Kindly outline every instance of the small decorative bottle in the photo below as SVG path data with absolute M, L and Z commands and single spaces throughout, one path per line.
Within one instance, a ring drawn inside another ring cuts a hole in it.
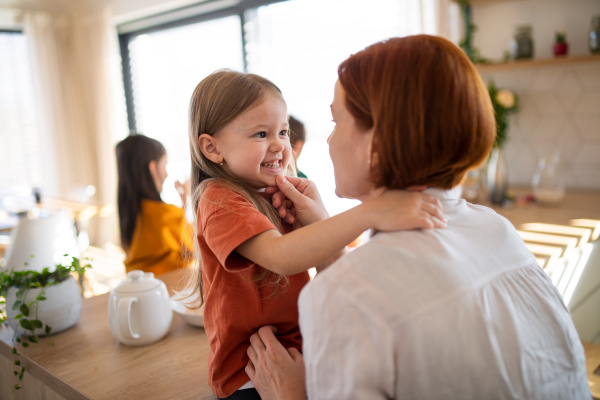
M 512 43 L 512 51 L 514 59 L 527 59 L 533 57 L 534 50 L 534 46 L 532 36 L 532 27 L 529 25 L 520 25 L 515 27 Z
M 589 37 L 590 40 L 589 43 L 590 52 L 595 53 L 600 53 L 600 14 L 593 16 L 591 22 L 591 27 Z
M 534 174 L 532 184 L 535 198 L 540 205 L 553 206 L 559 205 L 565 196 L 565 190 L 563 178 L 559 167 L 560 155 L 560 150 L 556 150 L 551 157 L 547 157 L 541 150 L 539 154 L 538 168 Z

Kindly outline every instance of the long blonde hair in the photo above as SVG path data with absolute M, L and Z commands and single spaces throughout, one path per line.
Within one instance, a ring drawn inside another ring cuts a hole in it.
M 244 112 L 261 101 L 267 93 L 274 93 L 284 100 L 281 91 L 275 84 L 261 76 L 224 69 L 216 71 L 201 81 L 196 87 L 192 95 L 189 110 L 189 140 L 191 159 L 190 183 L 194 210 L 197 210 L 201 197 L 209 182 L 214 182 L 235 192 L 251 203 L 256 209 L 267 217 L 281 231 L 282 227 L 281 220 L 276 209 L 253 188 L 250 183 L 228 172 L 219 165 L 206 158 L 200 148 L 198 139 L 201 134 L 214 135 Z M 190 283 L 193 289 L 192 293 L 201 293 L 193 305 L 199 307 L 203 302 L 203 286 L 201 270 L 201 258 L 197 241 L 194 240 L 197 266 L 192 272 Z M 281 282 L 288 283 L 286 277 L 261 268 L 254 280 L 262 282 L 272 282 L 278 287 Z M 285 175 L 295 175 L 294 162 L 291 160 Z M 194 226 L 197 232 L 197 211 Z

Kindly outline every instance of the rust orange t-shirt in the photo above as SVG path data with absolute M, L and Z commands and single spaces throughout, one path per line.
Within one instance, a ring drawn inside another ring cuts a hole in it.
M 142 201 L 130 247 L 127 252 L 124 262 L 127 272 L 138 269 L 158 275 L 183 267 L 187 267 L 193 259 L 193 230 L 191 225 L 187 222 L 183 210 L 174 205 L 147 199 Z
M 235 249 L 247 240 L 265 231 L 276 228 L 272 223 L 243 197 L 229 189 L 210 183 L 204 192 L 198 206 L 198 238 L 202 261 L 202 272 L 205 299 L 204 324 L 210 347 L 208 371 L 209 385 L 218 397 L 228 397 L 249 380 L 244 370 L 248 362 L 247 351 L 250 336 L 264 325 L 276 325 L 277 337 L 285 348 L 293 347 L 301 351 L 302 342 L 299 329 L 297 301 L 301 289 L 310 280 L 307 272 L 289 276 L 289 287 L 281 287 L 273 297 L 274 284 L 253 281 L 260 267 L 237 253 Z

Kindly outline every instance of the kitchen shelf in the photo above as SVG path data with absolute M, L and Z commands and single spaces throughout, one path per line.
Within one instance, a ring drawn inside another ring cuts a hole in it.
M 476 67 L 481 72 L 485 72 L 505 70 L 520 68 L 561 65 L 567 65 L 578 64 L 588 62 L 600 62 L 600 54 L 595 54 L 589 55 L 570 56 L 554 58 L 542 59 L 518 60 L 514 61 L 485 64 L 477 64 Z

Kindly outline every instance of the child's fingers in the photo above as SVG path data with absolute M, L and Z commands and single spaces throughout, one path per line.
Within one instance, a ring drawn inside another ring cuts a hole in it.
M 423 205 L 423 209 L 434 217 L 442 221 L 447 221 L 444 214 L 442 205 L 439 199 L 432 196 L 427 196 L 430 198 L 425 201 Z

